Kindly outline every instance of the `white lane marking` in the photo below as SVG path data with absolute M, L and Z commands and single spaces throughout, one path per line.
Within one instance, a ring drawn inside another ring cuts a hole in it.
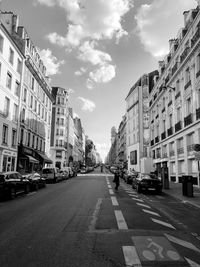
M 143 209 L 142 210 L 146 213 L 150 213 L 148 214 L 154 215 L 159 217 L 161 216 L 157 213 L 149 210 Z
M 164 199 L 166 198 L 162 196 L 158 196 L 157 194 L 156 198 L 160 199 Z
M 169 235 L 170 234 L 165 234 L 165 235 L 168 239 L 170 241 L 185 247 L 193 250 L 200 253 L 200 250 L 195 246 L 191 243 L 184 240 L 182 240 L 173 236 Z
M 90 230 L 88 231 L 93 231 L 95 228 L 95 226 L 97 219 L 98 214 L 100 210 L 100 207 L 102 203 L 102 198 L 98 198 L 98 200 L 93 213 L 92 215 L 92 219 L 88 228 Z
M 141 199 L 133 198 L 132 196 L 132 199 L 140 202 L 145 202 Z
M 125 260 L 126 267 L 130 267 L 130 266 L 134 267 L 138 266 L 136 267 L 142 267 L 139 257 L 136 250 L 134 246 L 122 246 L 122 248 Z
M 128 227 L 124 218 L 121 210 L 115 210 L 114 213 L 115 211 L 115 216 L 117 221 L 118 227 L 119 229 L 123 229 L 124 230 L 128 229 Z
M 111 199 L 113 206 L 118 206 L 119 205 L 117 200 L 115 196 L 111 196 Z
M 112 189 L 109 189 L 109 192 L 112 196 L 114 193 Z
M 111 189 L 113 187 L 111 185 L 107 185 L 109 186 L 107 187 Z
M 185 260 L 189 263 L 191 267 L 200 267 L 200 265 L 193 261 L 185 257 Z
M 147 205 L 140 203 L 136 203 L 137 205 L 147 208 L 151 209 L 151 207 Z
M 138 197 L 138 195 L 133 193 L 128 193 L 129 196 Z
M 163 221 L 152 218 L 150 219 L 154 222 L 162 225 L 173 229 L 177 229 L 175 227 L 170 224 Z

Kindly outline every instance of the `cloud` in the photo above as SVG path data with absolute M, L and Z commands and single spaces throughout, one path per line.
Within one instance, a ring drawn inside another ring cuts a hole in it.
M 86 99 L 82 97 L 78 97 L 79 101 L 80 100 L 82 104 L 82 110 L 92 112 L 95 108 L 96 107 L 95 103 L 90 100 Z
M 89 78 L 90 80 L 95 82 L 98 83 L 104 83 L 108 82 L 115 77 L 115 66 L 108 64 L 106 64 L 102 66 L 94 71 L 93 71 L 89 73 Z
M 108 153 L 110 148 L 110 144 L 102 143 L 103 144 L 98 143 L 94 146 L 96 146 L 96 148 L 100 155 L 103 161 L 104 161 L 106 156 L 107 156 Z
M 48 49 L 44 49 L 40 51 L 40 55 L 42 59 L 47 70 L 47 75 L 51 76 L 56 74 L 60 73 L 59 69 L 61 65 L 62 65 L 66 62 L 63 60 L 59 61 L 53 54 L 52 56 L 52 51 Z
M 192 8 L 196 8 L 197 4 L 195 0 L 177 0 L 175 5 L 173 1 L 165 0 L 155 0 L 150 4 L 142 5 L 137 14 L 135 18 L 137 22 L 137 28 L 139 36 L 146 50 L 151 53 L 155 57 L 162 57 L 169 52 L 169 47 L 168 43 L 169 39 L 175 38 L 180 28 L 184 26 L 183 12 Z
M 77 113 L 73 112 L 73 118 L 80 118 L 80 117 Z
M 81 66 L 80 70 L 75 71 L 75 75 L 78 76 L 84 75 L 82 74 L 84 73 L 88 70 L 86 69 L 82 67 Z
M 73 94 L 75 92 L 74 89 L 70 88 L 68 90 L 67 88 L 67 92 L 70 94 Z
M 83 39 L 88 38 L 96 40 L 107 39 L 111 39 L 115 36 L 118 40 L 124 35 L 128 34 L 122 27 L 121 22 L 122 18 L 130 9 L 133 5 L 133 0 L 111 0 L 107 1 L 97 0 L 73 0 L 75 1 L 67 0 L 37 0 L 39 4 L 46 5 L 51 7 L 56 5 L 65 10 L 67 18 L 67 32 L 65 36 L 61 36 L 56 33 L 49 34 L 49 40 L 60 45 L 65 45 L 78 46 Z

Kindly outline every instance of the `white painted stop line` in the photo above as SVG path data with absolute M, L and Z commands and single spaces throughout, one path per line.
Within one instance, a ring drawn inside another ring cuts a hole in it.
M 160 217 L 161 216 L 157 213 L 149 210 L 143 209 L 142 210 L 146 213 Z
M 113 206 L 118 206 L 119 205 L 117 200 L 115 196 L 111 196 L 111 199 Z
M 175 227 L 170 224 L 163 221 L 152 218 L 150 219 L 154 222 L 162 225 L 173 229 L 177 229 Z
M 124 256 L 126 267 L 131 267 L 129 266 L 136 267 L 142 267 L 139 257 L 136 250 L 134 246 L 123 246 L 122 248 Z
M 118 227 L 119 229 L 123 230 L 127 230 L 128 228 L 128 227 L 121 211 L 122 210 L 115 210 L 114 213 L 115 211 L 115 216 L 117 221 Z

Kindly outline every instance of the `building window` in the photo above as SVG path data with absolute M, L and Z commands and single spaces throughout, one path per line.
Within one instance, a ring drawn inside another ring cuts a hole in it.
M 34 148 L 35 144 L 35 136 L 33 134 L 32 143 L 32 148 Z
M 169 127 L 170 129 L 173 125 L 173 121 L 172 114 L 170 114 L 169 117 Z
M 30 143 L 31 135 L 29 131 L 28 136 L 27 146 L 30 146 Z
M 27 96 L 27 90 L 28 89 L 24 88 L 24 95 L 23 100 L 26 104 Z
M 181 108 L 179 106 L 177 109 L 177 121 L 178 123 L 181 119 Z
M 31 94 L 30 103 L 30 108 L 33 108 L 33 96 Z
M 15 83 L 15 95 L 19 97 L 20 95 L 20 84 L 17 80 Z
M 176 82 L 176 91 L 179 92 L 180 90 L 180 81 L 178 79 Z
M 61 104 L 64 104 L 64 98 L 62 96 L 61 100 Z
M 185 84 L 186 84 L 191 80 L 190 75 L 189 67 L 188 69 L 187 67 L 185 74 Z
M 135 151 L 131 151 L 130 154 L 130 161 L 131 165 L 136 165 L 137 163 L 137 150 L 133 150 Z
M 57 114 L 60 114 L 60 108 L 57 109 Z
M 37 100 L 35 100 L 35 102 L 34 111 L 37 112 Z
M 17 65 L 17 71 L 20 75 L 22 71 L 22 62 L 19 58 L 18 60 Z
M 56 129 L 56 135 L 59 135 L 59 129 Z
M 192 107 L 191 102 L 191 98 L 189 97 L 186 102 L 186 115 L 188 115 L 192 113 Z
M 14 56 L 14 52 L 10 47 L 9 52 L 9 61 L 13 66 Z
M 16 147 L 17 137 L 17 130 L 16 129 L 12 129 L 12 146 L 15 147 Z
M 38 106 L 38 114 L 40 117 L 40 103 Z
M 3 124 L 2 139 L 2 143 L 6 145 L 7 145 L 8 137 L 8 125 Z
M 60 135 L 63 136 L 64 136 L 64 132 L 63 129 L 60 129 Z
M 6 85 L 9 89 L 11 89 L 12 83 L 12 75 L 8 72 L 7 71 Z
M 19 109 L 18 105 L 14 103 L 13 114 L 13 119 L 16 123 L 18 120 L 18 115 Z
M 2 65 L 0 61 L 0 63 L 0 78 L 1 80 L 1 75 Z
M 7 116 L 9 115 L 10 105 L 10 99 L 7 97 L 5 97 L 4 108 L 4 115 Z
M 42 106 L 42 120 L 44 117 L 44 108 Z
M 31 83 L 31 89 L 34 90 L 34 83 L 35 81 L 33 77 L 32 76 Z
M 25 121 L 25 109 L 23 107 L 21 114 L 21 120 L 23 124 Z
M 60 104 L 60 97 L 57 97 L 57 104 Z
M 3 52 L 4 39 L 2 35 L 0 35 L 0 52 Z

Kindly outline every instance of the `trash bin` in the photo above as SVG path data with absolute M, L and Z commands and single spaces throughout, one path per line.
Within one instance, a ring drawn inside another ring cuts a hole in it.
M 182 192 L 184 196 L 193 197 L 193 177 L 189 175 L 183 175 L 182 178 Z

